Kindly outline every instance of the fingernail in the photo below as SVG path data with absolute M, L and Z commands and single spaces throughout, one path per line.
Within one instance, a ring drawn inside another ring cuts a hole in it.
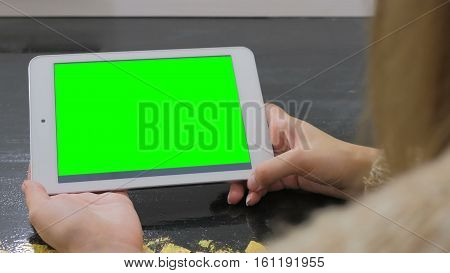
M 254 205 L 254 201 L 252 197 L 253 197 L 253 193 L 249 193 L 247 196 L 246 201 L 246 206 L 252 206 Z
M 230 206 L 231 205 L 230 198 L 230 194 L 228 194 L 227 198 L 227 202 Z

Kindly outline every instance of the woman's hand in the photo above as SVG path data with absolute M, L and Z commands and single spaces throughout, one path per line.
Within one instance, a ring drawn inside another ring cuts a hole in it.
M 90 193 L 49 195 L 41 184 L 26 179 L 22 186 L 29 212 L 30 221 L 42 239 L 58 251 L 63 252 L 142 252 L 143 234 L 139 218 L 126 192 L 110 192 L 99 194 Z
M 378 150 L 371 148 L 355 145 L 339 140 L 327 134 L 306 122 L 290 116 L 282 109 L 272 104 L 266 104 L 266 113 L 269 125 L 270 136 L 276 157 L 257 166 L 253 173 L 247 182 L 233 182 L 230 186 L 228 204 L 236 204 L 243 198 L 245 184 L 249 191 L 246 200 L 247 207 L 255 204 L 269 191 L 275 191 L 285 189 L 301 189 L 312 192 L 343 198 L 360 193 L 363 189 L 362 178 L 368 174 L 374 161 L 378 155 Z

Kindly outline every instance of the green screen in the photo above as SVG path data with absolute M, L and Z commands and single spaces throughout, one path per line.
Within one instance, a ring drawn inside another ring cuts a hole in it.
M 58 175 L 62 183 L 61 178 L 80 175 L 116 173 L 149 170 L 164 170 L 211 166 L 239 166 L 246 169 L 251 168 L 245 132 L 231 56 L 202 57 L 102 62 L 67 63 L 54 65 Z M 196 169 L 206 172 L 207 168 Z M 79 181 L 69 179 L 63 182 Z M 222 170 L 233 170 L 233 168 L 226 168 Z M 170 173 L 158 172 L 162 175 Z

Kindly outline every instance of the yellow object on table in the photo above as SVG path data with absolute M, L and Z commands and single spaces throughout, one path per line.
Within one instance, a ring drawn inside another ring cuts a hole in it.
M 56 253 L 56 250 L 55 250 L 47 245 L 39 244 L 33 244 L 31 245 L 34 253 Z
M 190 253 L 191 251 L 187 249 L 180 246 L 178 246 L 172 243 L 165 244 L 161 251 L 161 253 Z
M 192 251 L 186 248 L 177 245 L 171 242 L 170 238 L 165 237 L 149 241 L 143 245 L 143 252 L 150 253 L 154 253 L 161 249 L 159 252 L 162 253 L 191 253 Z M 198 245 L 203 249 L 196 252 L 224 253 L 232 253 L 236 251 L 229 247 L 216 248 L 212 240 L 199 240 Z M 255 241 L 250 241 L 245 250 L 245 253 L 262 253 L 267 252 L 266 247 L 260 243 Z M 28 244 L 32 252 L 37 253 L 55 253 L 56 251 L 52 248 L 47 245 L 43 244 Z M 8 251 L 0 249 L 0 253 Z
M 212 240 L 201 240 L 197 243 L 203 248 L 209 248 L 210 244 L 211 244 Z
M 263 245 L 260 243 L 254 241 L 250 241 L 250 242 L 245 250 L 245 253 L 263 253 L 267 252 L 267 248 Z

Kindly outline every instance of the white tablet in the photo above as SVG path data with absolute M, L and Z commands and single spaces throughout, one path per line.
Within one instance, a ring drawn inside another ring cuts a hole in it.
M 169 50 L 39 56 L 31 60 L 29 67 L 31 161 L 32 179 L 41 183 L 50 194 L 73 192 L 117 190 L 133 188 L 178 185 L 247 179 L 253 168 L 263 161 L 273 157 L 254 57 L 249 49 L 241 47 Z

